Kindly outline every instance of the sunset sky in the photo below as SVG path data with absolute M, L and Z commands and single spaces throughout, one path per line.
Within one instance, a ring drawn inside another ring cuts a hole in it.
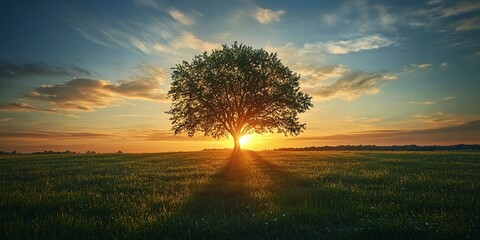
M 284 147 L 360 144 L 390 145 L 395 144 L 442 145 L 464 143 L 480 143 L 480 1 L 446 1 L 441 0 L 419 1 L 213 1 L 143 0 L 121 1 L 7 1 L 0 2 L 0 150 L 23 152 L 54 150 L 113 152 L 120 150 L 127 152 L 185 151 L 232 147 L 232 139 L 217 140 L 200 135 L 189 139 L 186 135 L 173 135 L 168 113 L 170 102 L 165 97 L 170 85 L 170 68 L 184 60 L 190 61 L 194 56 L 235 41 L 277 53 L 283 63 L 301 76 L 301 89 L 313 97 L 314 108 L 301 115 L 300 120 L 307 124 L 307 130 L 297 137 L 286 137 L 280 134 L 253 135 L 243 148 L 257 150 Z

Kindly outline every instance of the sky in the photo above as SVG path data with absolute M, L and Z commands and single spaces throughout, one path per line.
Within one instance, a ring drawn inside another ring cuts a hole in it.
M 289 147 L 359 144 L 394 145 L 414 144 L 423 145 L 479 144 L 480 138 L 480 1 L 465 0 L 387 1 L 354 0 L 344 1 L 264 1 L 243 0 L 221 1 L 144 0 L 116 1 L 43 1 L 8 0 L 0 2 L 0 150 L 23 152 L 51 150 L 55 151 L 140 152 L 192 151 L 210 148 L 232 148 L 232 139 L 217 140 L 200 134 L 191 138 L 173 134 L 168 113 L 170 103 L 166 96 L 169 89 L 171 68 L 183 61 L 191 61 L 194 56 L 236 42 L 277 53 L 283 64 L 300 75 L 300 90 L 312 96 L 313 108 L 300 116 L 300 121 L 306 123 L 307 130 L 296 137 L 286 137 L 281 134 L 252 135 L 242 148 L 255 150 Z

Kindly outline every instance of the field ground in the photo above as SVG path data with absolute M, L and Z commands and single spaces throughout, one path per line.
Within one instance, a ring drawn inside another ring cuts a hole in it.
M 217 150 L 186 153 L 66 155 L 0 155 L 0 239 L 34 238 L 51 239 L 98 239 L 109 238 L 132 239 L 326 239 L 348 238 L 405 239 L 443 238 L 480 239 L 480 153 L 476 152 L 281 152 L 271 151 L 259 152 L 245 151 L 237 158 L 229 159 L 229 151 Z

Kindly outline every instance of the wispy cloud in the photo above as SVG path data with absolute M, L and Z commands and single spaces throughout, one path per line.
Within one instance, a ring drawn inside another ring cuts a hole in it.
M 345 122 L 366 123 L 373 123 L 382 121 L 382 119 L 381 117 L 377 118 L 359 117 L 355 117 L 350 116 L 346 117 L 342 120 Z
M 453 6 L 449 6 L 442 9 L 441 12 L 443 17 L 447 17 L 454 16 L 479 10 L 480 10 L 480 2 L 476 1 L 455 1 L 455 3 Z
M 175 48 L 176 49 L 189 49 L 187 48 L 204 51 L 208 51 L 220 47 L 220 44 L 204 41 L 196 37 L 193 33 L 184 31 L 181 35 L 181 36 L 173 41 L 172 42 L 171 46 Z
M 425 101 L 421 102 L 411 101 L 408 103 L 412 104 L 423 105 L 432 105 L 437 103 L 434 101 Z
M 454 96 L 448 96 L 436 100 L 422 101 L 409 101 L 408 103 L 412 104 L 421 105 L 433 105 L 439 102 L 443 101 L 447 101 L 451 100 L 455 98 Z M 441 114 L 443 114 L 442 112 Z
M 330 55 L 339 55 L 377 49 L 390 46 L 395 43 L 394 41 L 382 36 L 378 34 L 374 34 L 361 37 L 335 41 L 320 41 L 313 43 L 305 43 L 302 47 L 298 48 L 292 43 L 287 43 L 286 45 L 279 47 L 269 45 L 265 46 L 268 51 L 275 52 L 282 58 L 293 63 L 298 62 L 298 60 L 306 61 L 317 60 Z
M 320 60 L 328 54 L 335 54 L 359 51 L 377 48 L 388 43 L 381 38 L 374 34 L 374 38 L 367 37 L 354 40 L 335 42 L 318 42 L 314 44 L 306 44 L 301 48 L 297 48 L 291 43 L 281 47 L 266 46 L 267 51 L 277 52 L 278 56 L 283 60 L 296 72 L 301 74 L 301 85 L 303 90 L 318 99 L 328 99 L 337 97 L 349 100 L 353 100 L 363 95 L 371 95 L 380 92 L 380 87 L 385 83 L 397 78 L 395 75 L 382 72 L 376 72 L 353 70 L 344 65 L 332 65 Z M 337 46 L 337 48 L 328 48 L 328 46 Z M 354 43 L 351 45 L 346 43 Z
M 133 0 L 134 5 L 137 6 L 144 6 L 154 8 L 159 8 L 159 3 L 155 0 Z
M 126 133 L 126 137 L 130 138 L 137 139 L 144 141 L 212 141 L 212 138 L 191 138 L 185 135 L 175 135 L 172 131 L 164 130 L 147 129 L 143 130 L 133 130 Z
M 177 21 L 185 25 L 193 25 L 195 22 L 193 17 L 189 16 L 183 12 L 174 8 L 170 8 L 168 11 L 169 15 Z
M 423 63 L 421 64 L 409 64 L 408 66 L 404 66 L 402 72 L 396 75 L 399 75 L 397 76 L 404 75 L 413 74 L 418 72 L 426 70 L 431 68 L 432 64 L 430 63 Z
M 393 45 L 394 41 L 377 34 L 346 40 L 335 41 L 325 42 L 319 42 L 312 44 L 306 43 L 301 51 L 302 51 L 308 54 L 317 53 L 327 53 L 335 55 L 340 54 L 347 54 L 349 53 L 376 49 Z
M 475 17 L 467 18 L 460 21 L 455 24 L 454 23 L 455 29 L 455 31 L 468 31 L 473 30 L 480 29 L 480 17 L 478 16 Z
M 4 123 L 9 122 L 14 118 L 0 118 L 0 123 Z
M 109 16 L 97 17 L 74 14 L 70 22 L 71 27 L 79 33 L 80 35 L 94 43 L 112 48 L 126 48 L 136 50 L 146 54 L 156 54 L 164 56 L 169 60 L 181 60 L 191 56 L 196 53 L 203 51 L 208 51 L 221 45 L 219 44 L 204 40 L 187 30 L 189 25 L 193 25 L 195 22 L 194 14 L 191 16 L 174 8 L 168 8 L 167 12 L 173 19 L 169 21 L 161 18 L 149 18 L 142 22 L 128 21 Z M 174 21 L 182 24 L 173 24 Z
M 147 22 L 137 22 L 120 19 L 108 15 L 102 16 L 92 16 L 73 12 L 68 22 L 70 26 L 84 38 L 94 43 L 112 48 L 128 48 L 137 49 L 142 52 L 149 53 L 150 44 L 169 42 L 173 37 L 175 33 L 175 29 L 173 29 L 166 24 L 155 19 L 151 19 Z
M 320 142 L 330 142 L 334 144 L 375 144 L 379 145 L 400 144 L 429 144 L 458 144 L 462 143 L 471 144 L 477 144 L 480 140 L 480 120 L 477 119 L 454 125 L 438 127 L 433 127 L 415 130 L 383 129 L 371 131 L 332 135 L 326 136 L 298 137 L 293 140 L 297 141 Z
M 435 113 L 423 113 L 415 114 L 412 116 L 413 120 L 418 124 L 416 125 L 422 125 L 426 127 L 442 127 L 463 124 L 469 120 L 464 116 L 462 116 L 458 114 L 447 113 L 441 112 L 437 112 Z
M 454 96 L 448 96 L 441 99 L 445 101 L 451 100 L 455 98 Z
M 69 68 L 58 66 L 53 67 L 41 62 L 36 62 L 16 63 L 8 61 L 0 61 L 0 80 L 6 80 L 23 77 L 34 76 L 89 76 L 92 74 L 86 70 L 76 66 Z
M 60 114 L 72 116 L 71 114 L 59 111 L 53 108 L 49 109 L 41 108 L 34 106 L 28 103 L 20 102 L 16 102 L 18 103 L 14 103 L 0 104 L 0 111 L 7 112 L 18 112 L 27 111 L 42 112 Z
M 333 27 L 340 27 L 346 30 L 357 33 L 363 33 L 383 31 L 391 31 L 395 30 L 395 25 L 402 20 L 397 14 L 393 14 L 393 11 L 389 9 L 383 4 L 373 4 L 364 0 L 350 0 L 352 1 L 347 1 L 342 4 L 336 9 L 326 11 L 322 14 L 322 18 L 325 23 Z
M 268 24 L 274 22 L 280 21 L 281 16 L 286 13 L 284 10 L 279 10 L 275 11 L 275 10 L 260 8 L 260 7 L 256 9 L 254 16 L 257 21 L 258 22 L 262 24 Z
M 325 10 L 322 15 L 323 23 L 330 27 L 338 29 L 347 34 L 370 33 L 374 32 L 393 33 L 401 32 L 406 28 L 418 30 L 423 29 L 430 32 L 444 32 L 454 31 L 458 32 L 463 31 L 476 30 L 480 28 L 478 17 L 470 15 L 480 10 L 480 3 L 477 1 L 429 1 L 425 4 L 421 3 L 413 8 L 407 4 L 384 4 L 376 2 L 364 0 L 351 0 L 344 2 L 336 8 Z M 453 41 L 456 35 L 443 34 L 445 38 L 450 38 L 449 41 Z M 469 40 L 467 44 L 473 44 L 477 41 Z M 452 24 L 452 20 L 457 22 Z

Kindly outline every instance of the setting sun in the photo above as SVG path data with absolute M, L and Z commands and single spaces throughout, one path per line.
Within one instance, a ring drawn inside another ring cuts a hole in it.
M 250 135 L 245 135 L 240 138 L 240 142 L 241 146 L 243 146 L 249 143 L 250 141 Z

